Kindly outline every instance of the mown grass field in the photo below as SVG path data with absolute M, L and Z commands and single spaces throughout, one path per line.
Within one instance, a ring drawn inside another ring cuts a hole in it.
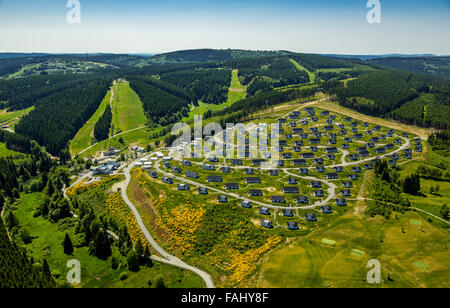
M 435 227 L 428 223 L 417 213 L 410 212 L 405 214 L 398 214 L 398 219 L 386 220 L 380 217 L 372 218 L 364 220 L 352 215 L 347 215 L 340 218 L 328 227 L 319 229 L 304 238 L 289 240 L 280 248 L 267 254 L 262 261 L 259 273 L 253 277 L 255 286 L 260 287 L 399 287 L 449 287 L 448 277 L 450 273 L 449 267 L 450 257 L 447 252 L 450 240 L 446 231 Z M 366 276 L 369 269 L 365 266 L 370 259 L 378 259 L 381 263 L 382 284 L 372 285 L 367 283 Z M 412 224 L 411 220 L 421 220 L 421 226 Z M 417 264 L 426 264 L 427 269 L 418 268 Z M 336 241 L 335 245 L 330 245 L 331 241 Z
M 139 97 L 130 87 L 128 82 L 119 82 L 114 85 L 114 96 L 112 104 L 113 121 L 112 119 L 113 127 L 113 135 L 147 125 L 147 119 L 145 115 L 143 107 Z
M 0 158 L 3 157 L 19 155 L 21 155 L 20 153 L 7 149 L 6 144 L 2 143 L 0 143 Z
M 8 124 L 12 129 L 14 126 L 20 119 L 22 117 L 30 112 L 34 109 L 34 106 L 29 108 L 21 110 L 11 112 L 7 112 L 7 110 L 0 110 L 0 124 Z
M 53 224 L 41 217 L 33 218 L 33 209 L 42 199 L 41 193 L 30 194 L 22 195 L 15 214 L 19 221 L 20 226 L 28 230 L 33 238 L 32 243 L 27 245 L 30 255 L 40 260 L 46 259 L 48 261 L 53 274 L 61 280 L 65 280 L 66 275 L 69 270 L 66 266 L 67 260 L 76 259 L 80 261 L 82 270 L 81 277 L 81 287 L 104 287 L 135 288 L 150 287 L 154 286 L 157 277 L 162 277 L 167 287 L 179 288 L 190 287 L 203 287 L 204 283 L 197 275 L 167 265 L 154 262 L 154 266 L 150 268 L 142 266 L 140 271 L 136 273 L 129 271 L 123 263 L 116 271 L 111 268 L 111 257 L 105 261 L 89 255 L 88 247 L 76 248 L 72 256 L 64 255 L 62 244 L 66 231 L 72 239 L 72 242 L 76 238 L 73 225 L 61 226 L 57 224 Z M 128 276 L 127 280 L 120 280 L 120 274 L 126 272 Z M 113 252 L 118 248 L 113 247 Z
M 307 72 L 311 83 L 313 83 L 315 81 L 316 77 L 316 75 L 308 70 L 304 67 L 301 65 L 296 61 L 292 59 L 289 60 L 297 67 L 297 69 Z
M 70 151 L 72 156 L 89 147 L 95 139 L 93 135 L 93 131 L 96 124 L 99 119 L 103 114 L 107 106 L 110 102 L 111 96 L 111 91 L 108 92 L 97 110 L 94 114 L 85 124 L 78 132 L 74 139 L 70 143 Z
M 195 106 L 193 110 L 189 114 L 187 117 L 183 118 L 182 122 L 186 122 L 188 123 L 193 122 L 195 115 L 201 115 L 209 110 L 214 111 L 220 110 L 231 105 L 240 100 L 244 99 L 246 96 L 246 87 L 241 84 L 238 77 L 238 70 L 236 69 L 232 71 L 232 78 L 230 84 L 227 101 L 223 103 L 218 105 L 212 104 L 207 104 L 202 102 L 198 102 L 199 106 Z

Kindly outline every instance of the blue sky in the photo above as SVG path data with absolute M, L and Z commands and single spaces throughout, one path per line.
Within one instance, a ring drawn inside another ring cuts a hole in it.
M 0 52 L 12 51 L 19 52 L 90 52 L 149 53 L 198 48 L 233 48 L 265 50 L 288 50 L 302 52 L 350 54 L 421 53 L 450 54 L 450 0 L 381 0 L 381 24 L 367 24 L 366 17 L 369 10 L 366 6 L 367 0 L 316 0 L 312 1 L 294 0 L 229 0 L 225 1 L 209 0 L 120 0 L 81 0 L 81 24 L 67 24 L 66 16 L 69 10 L 66 6 L 67 0 L 0 0 Z

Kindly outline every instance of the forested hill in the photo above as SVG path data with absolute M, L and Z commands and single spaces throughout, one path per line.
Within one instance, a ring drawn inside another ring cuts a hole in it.
M 340 104 L 364 113 L 376 116 L 389 117 L 412 124 L 423 126 L 431 126 L 439 128 L 446 128 L 450 127 L 450 81 L 445 80 L 408 72 L 388 70 L 370 73 L 357 79 L 348 82 L 346 86 L 341 84 L 336 90 L 337 98 Z
M 367 62 L 374 64 L 380 65 L 395 69 L 408 71 L 418 73 L 427 74 L 432 76 L 446 78 L 450 79 L 450 57 L 390 57 L 384 58 L 373 59 Z

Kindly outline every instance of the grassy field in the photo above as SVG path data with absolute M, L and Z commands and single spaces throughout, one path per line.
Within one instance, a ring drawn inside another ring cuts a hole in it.
M 316 77 L 317 76 L 313 73 L 309 71 L 304 67 L 294 60 L 292 59 L 289 60 L 298 68 L 296 69 L 302 70 L 307 72 L 311 83 L 313 83 L 315 81 Z
M 97 110 L 94 114 L 85 124 L 78 132 L 74 139 L 70 143 L 70 151 L 72 156 L 89 147 L 94 139 L 93 132 L 95 125 L 104 112 L 111 99 L 111 91 L 108 92 Z
M 124 264 L 116 270 L 111 269 L 111 262 L 110 258 L 106 261 L 90 256 L 87 247 L 76 248 L 72 256 L 65 255 L 61 244 L 66 232 L 71 236 L 72 240 L 75 238 L 74 226 L 66 227 L 51 223 L 41 217 L 33 218 L 33 209 L 42 199 L 42 194 L 32 194 L 22 195 L 21 200 L 17 207 L 15 214 L 19 221 L 21 227 L 27 229 L 33 238 L 32 243 L 26 246 L 32 256 L 40 260 L 44 258 L 48 261 L 53 274 L 63 281 L 69 269 L 65 266 L 68 260 L 75 259 L 79 260 L 82 268 L 81 287 L 133 287 L 137 288 L 154 286 L 155 281 L 157 277 L 162 277 L 167 287 L 181 288 L 188 287 L 204 287 L 203 281 L 196 275 L 167 265 L 156 263 L 150 268 L 142 266 L 140 271 L 136 273 L 128 271 Z M 128 279 L 123 281 L 119 278 L 122 272 L 128 273 Z M 113 246 L 113 250 L 117 249 Z
M 147 125 L 147 119 L 144 112 L 142 104 L 139 97 L 130 87 L 128 82 L 122 82 L 114 84 L 114 96 L 112 104 L 113 122 L 113 135 L 121 132 L 125 132 L 140 127 Z
M 241 84 L 238 77 L 238 70 L 232 70 L 232 78 L 230 84 L 227 101 L 223 103 L 218 105 L 212 104 L 207 104 L 202 102 L 198 102 L 199 106 L 195 106 L 193 110 L 191 111 L 187 117 L 183 118 L 183 122 L 189 123 L 193 121 L 195 115 L 200 115 L 204 114 L 207 110 L 215 111 L 220 110 L 231 105 L 240 100 L 244 99 L 246 96 L 246 87 Z
M 20 155 L 20 153 L 7 149 L 6 144 L 2 143 L 0 143 L 0 158 L 3 157 L 11 156 Z
M 254 276 L 254 282 L 257 287 L 435 287 L 449 287 L 448 276 L 450 272 L 448 266 L 450 258 L 446 250 L 450 242 L 447 232 L 428 224 L 418 213 L 411 212 L 403 215 L 398 214 L 398 219 L 389 220 L 379 217 L 364 220 L 352 215 L 347 215 L 340 218 L 331 226 L 317 230 L 304 238 L 289 240 L 280 248 L 268 254 L 263 260 L 259 274 Z M 369 259 L 378 259 L 381 263 L 382 285 L 371 285 L 366 282 L 366 275 L 368 271 L 366 264 Z M 421 221 L 421 226 L 411 223 L 411 219 Z
M 0 110 L 0 124 L 8 124 L 12 129 L 16 123 L 20 120 L 20 118 L 32 111 L 34 108 L 34 106 L 29 108 L 17 111 L 9 112 L 6 111 L 8 110 Z

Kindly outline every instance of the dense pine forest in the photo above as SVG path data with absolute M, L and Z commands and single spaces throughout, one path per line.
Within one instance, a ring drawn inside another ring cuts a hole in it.
M 15 128 L 16 133 L 28 136 L 35 140 L 40 144 L 46 147 L 48 151 L 54 155 L 60 155 L 63 150 L 67 148 L 68 143 L 89 118 L 94 114 L 107 92 L 111 83 L 111 79 L 103 79 L 91 80 L 89 84 L 73 87 L 46 97 L 38 101 L 35 109 L 22 119 Z
M 111 127 L 112 118 L 112 114 L 110 105 L 107 105 L 105 111 L 96 124 L 94 130 L 94 136 L 97 141 L 99 141 L 106 140 L 109 136 L 110 131 Z
M 334 90 L 341 105 L 345 106 L 370 115 L 388 117 L 411 124 L 428 127 L 447 128 L 450 126 L 450 83 L 444 80 L 408 72 L 388 70 L 370 73 L 355 80 L 349 81 L 346 86 L 339 84 Z

